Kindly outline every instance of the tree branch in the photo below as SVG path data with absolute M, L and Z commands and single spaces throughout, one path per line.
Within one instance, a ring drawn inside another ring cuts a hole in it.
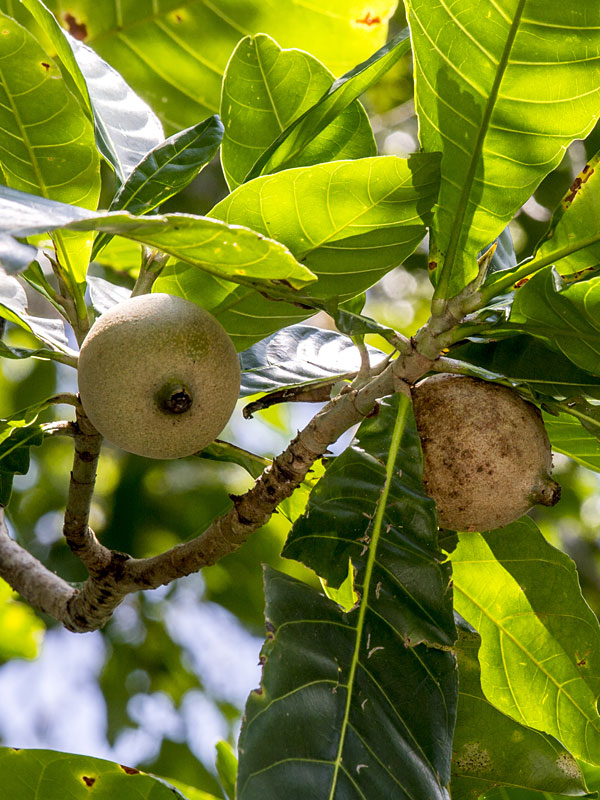
M 155 588 L 210 565 L 239 548 L 252 533 L 266 524 L 280 502 L 290 496 L 303 481 L 314 463 L 343 432 L 376 411 L 378 399 L 397 391 L 408 392 L 408 386 L 431 369 L 433 361 L 419 353 L 414 346 L 410 353 L 402 354 L 364 385 L 351 388 L 329 401 L 276 459 L 268 466 L 249 491 L 240 496 L 232 496 L 233 506 L 224 514 L 214 520 L 202 534 L 155 557 L 140 559 L 103 547 L 89 528 L 88 520 L 101 439 L 82 411 L 78 409 L 75 435 L 75 453 L 64 527 L 64 532 L 71 549 L 88 568 L 89 578 L 78 591 L 50 572 L 30 554 L 9 538 L 5 530 L 0 537 L 0 574 L 33 605 L 58 619 L 70 630 L 77 632 L 91 631 L 103 626 L 127 594 L 143 589 Z

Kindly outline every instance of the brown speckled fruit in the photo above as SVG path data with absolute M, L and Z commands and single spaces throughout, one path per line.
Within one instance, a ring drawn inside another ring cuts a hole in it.
M 422 380 L 412 391 L 416 421 L 424 456 L 424 482 L 427 493 L 436 501 L 440 527 L 456 530 L 489 530 L 507 525 L 522 516 L 536 504 L 553 505 L 560 499 L 560 487 L 550 476 L 552 461 L 550 444 L 538 409 L 507 387 L 469 377 L 442 374 Z
M 157 293 L 134 297 L 110 309 L 95 322 L 82 345 L 78 368 L 79 391 L 83 408 L 96 429 L 111 442 L 132 453 L 156 459 L 180 458 L 197 452 L 214 440 L 225 426 L 233 411 L 240 389 L 240 368 L 236 351 L 226 331 L 214 317 L 194 303 L 175 296 Z

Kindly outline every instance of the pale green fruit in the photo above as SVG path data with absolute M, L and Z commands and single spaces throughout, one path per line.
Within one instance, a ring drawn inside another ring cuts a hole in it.
M 509 388 L 474 378 L 443 374 L 422 380 L 412 391 L 416 422 L 424 457 L 424 483 L 427 493 L 436 501 L 440 528 L 486 531 L 506 525 L 522 516 L 536 504 L 551 506 L 559 500 L 561 487 L 550 476 L 552 465 L 551 447 L 538 409 Z
M 226 331 L 214 317 L 197 305 L 179 297 L 157 293 L 134 297 L 110 309 L 95 322 L 82 345 L 78 368 L 79 391 L 83 408 L 92 423 L 103 436 L 126 451 L 152 458 L 163 459 L 184 457 L 197 452 L 213 441 L 226 425 L 234 409 L 240 386 L 240 368 L 236 351 Z

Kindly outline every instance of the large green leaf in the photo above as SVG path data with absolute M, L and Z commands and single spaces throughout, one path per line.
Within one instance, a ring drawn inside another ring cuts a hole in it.
M 501 328 L 529 334 L 540 339 L 554 350 L 558 351 L 580 368 L 596 375 L 600 375 L 600 276 L 571 283 L 562 279 L 553 267 L 546 267 L 534 275 L 526 284 L 516 291 L 508 325 Z
M 438 154 L 416 154 L 407 159 L 387 156 L 335 162 L 293 169 L 256 179 L 241 186 L 212 209 L 209 215 L 230 223 L 245 225 L 287 245 L 297 259 L 319 276 L 319 284 L 310 288 L 310 293 L 319 297 L 337 297 L 341 302 L 362 291 L 404 260 L 423 238 L 437 194 L 438 184 Z
M 8 17 L 0 14 L 2 29 L 0 40 L 0 170 L 5 184 L 20 190 L 39 194 L 44 197 L 93 209 L 97 206 L 100 187 L 99 158 L 95 145 L 93 128 L 85 113 L 63 79 L 58 67 L 27 30 Z M 65 277 L 78 300 L 83 300 L 77 286 L 83 282 L 93 239 L 88 235 L 66 235 L 59 233 L 56 238 L 59 258 L 65 271 Z
M 261 687 L 248 698 L 239 744 L 238 800 L 260 800 L 285 797 L 291 800 L 361 800 L 372 798 L 447 800 L 448 796 L 442 785 L 448 777 L 455 684 L 454 659 L 449 653 L 420 646 L 406 647 L 402 635 L 380 623 L 374 613 L 361 622 L 359 609 L 346 614 L 332 600 L 291 577 L 266 568 L 266 615 L 269 637 L 261 653 L 264 664 Z
M 0 186 L 0 228 L 16 236 L 25 236 L 58 229 L 96 231 L 123 236 L 162 250 L 212 274 L 242 283 L 264 287 L 285 284 L 294 288 L 303 286 L 314 280 L 314 275 L 296 261 L 285 246 L 245 227 L 227 224 L 211 218 L 180 214 L 145 217 L 137 217 L 127 212 L 102 212 L 90 213 L 79 207 L 56 203 L 9 189 Z
M 474 800 L 492 787 L 507 783 L 511 788 L 520 787 L 575 796 L 587 796 L 585 782 L 577 762 L 560 743 L 548 735 L 524 726 L 501 713 L 486 699 L 481 689 L 478 653 L 480 646 L 480 636 L 463 622 L 459 626 L 459 641 L 457 645 L 459 672 L 459 700 L 453 746 L 453 761 L 451 787 L 453 800 Z
M 151 7 L 145 3 L 120 4 L 112 0 L 74 0 L 66 7 L 61 0 L 52 0 L 48 4 L 64 26 L 75 31 L 104 58 L 118 70 L 137 92 L 148 101 L 172 131 L 190 126 L 218 110 L 222 78 L 226 64 L 237 42 L 245 36 L 260 32 L 269 34 L 284 47 L 296 47 L 309 51 L 338 76 L 363 60 L 384 43 L 387 33 L 387 21 L 397 6 L 395 0 L 375 0 L 366 7 L 351 0 L 331 0 L 324 6 L 306 3 L 302 0 L 264 0 L 259 5 L 253 0 L 221 0 L 217 3 L 192 0 L 184 5 L 174 0 L 159 0 Z
M 294 49 L 282 50 L 275 41 L 264 33 L 241 40 L 232 56 L 225 72 L 221 102 L 221 116 L 225 129 L 221 155 L 224 173 L 230 188 L 234 189 L 245 181 L 255 162 L 290 124 L 314 104 L 332 84 L 333 76 L 319 61 L 303 51 Z M 377 150 L 372 130 L 366 112 L 356 100 L 343 111 L 326 129 L 312 138 L 309 143 L 286 167 L 305 166 L 328 161 L 374 156 Z
M 470 342 L 452 350 L 451 357 L 472 364 L 508 378 L 516 383 L 525 384 L 534 391 L 544 395 L 559 397 L 569 397 L 583 395 L 600 400 L 600 378 L 575 366 L 568 358 L 547 348 L 539 341 L 529 336 L 517 335 L 506 339 L 481 343 Z
M 368 59 L 335 81 L 318 101 L 286 128 L 258 159 L 246 179 L 257 177 L 261 174 L 266 174 L 297 165 L 297 159 L 317 136 L 340 115 L 364 92 L 398 61 L 410 49 L 410 39 L 406 30 L 396 36 Z
M 521 723 L 553 735 L 574 755 L 592 763 L 600 764 L 600 720 L 597 703 L 600 692 L 600 628 L 596 617 L 581 596 L 574 564 L 567 556 L 546 541 L 529 517 L 494 532 L 460 534 L 458 546 L 451 556 L 456 610 L 480 633 L 482 643 L 479 655 L 482 689 L 488 700 L 501 711 Z
M 600 53 L 600 7 L 596 0 L 581 0 L 575 4 L 522 0 L 508 0 L 500 5 L 494 0 L 458 0 L 450 5 L 442 0 L 408 0 L 407 7 L 412 36 L 416 81 L 416 101 L 421 143 L 427 152 L 442 151 L 442 181 L 433 230 L 434 248 L 431 259 L 437 263 L 438 293 L 441 297 L 455 295 L 477 272 L 476 253 L 494 239 L 547 174 L 558 165 L 569 142 L 586 136 L 593 126 L 600 110 L 600 89 L 597 72 Z
M 287 245 L 297 259 L 306 265 L 320 279 L 303 293 L 309 302 L 342 301 L 362 292 L 410 254 L 424 235 L 437 190 L 437 154 L 416 154 L 406 160 L 390 156 L 339 162 L 289 170 L 256 179 L 241 186 L 210 212 L 211 216 L 246 225 Z M 155 290 L 177 294 L 199 303 L 216 316 L 228 332 L 239 350 L 243 350 L 277 330 L 307 318 L 314 311 L 283 302 L 274 303 L 245 288 L 239 289 L 230 283 L 205 277 L 181 264 L 175 264 L 165 269 L 155 285 Z
M 12 800 L 63 800 L 67 797 L 71 800 L 88 800 L 93 796 L 95 800 L 114 800 L 118 797 L 139 800 L 186 800 L 182 794 L 164 781 L 134 769 L 92 757 L 45 750 L 25 750 L 9 748 L 0 748 L 0 784 L 6 797 Z M 203 795 L 207 800 L 211 800 L 210 795 Z M 201 800 L 198 794 L 193 800 Z
M 423 493 L 421 448 L 407 397 L 398 395 L 383 402 L 377 416 L 362 423 L 356 443 L 330 465 L 312 493 L 304 516 L 297 521 L 283 554 L 304 561 L 334 588 L 348 580 L 349 557 L 356 571 L 354 586 L 360 600 L 348 613 L 314 590 L 277 573 L 267 573 L 267 621 L 275 636 L 264 649 L 265 662 L 262 689 L 250 696 L 240 742 L 239 800 L 268 797 L 321 798 L 448 798 L 444 787 L 449 780 L 450 752 L 456 700 L 456 667 L 451 650 L 454 634 L 447 566 L 442 564 L 437 544 L 434 503 Z

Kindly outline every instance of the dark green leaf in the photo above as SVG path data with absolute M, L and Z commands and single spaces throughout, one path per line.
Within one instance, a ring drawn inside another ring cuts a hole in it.
M 361 425 L 358 442 L 332 463 L 310 497 L 305 515 L 296 524 L 283 553 L 310 565 L 334 588 L 347 580 L 349 557 L 357 572 L 354 583 L 361 603 L 348 614 L 315 590 L 277 573 L 267 572 L 267 622 L 275 637 L 264 646 L 265 663 L 262 688 L 249 697 L 240 743 L 239 799 L 246 800 L 265 797 L 316 798 L 446 798 L 456 686 L 455 662 L 449 647 L 454 637 L 447 566 L 442 565 L 437 543 L 434 504 L 424 495 L 420 445 L 407 397 L 399 395 L 382 402 L 379 414 Z M 424 642 L 443 646 L 431 649 Z
M 459 626 L 459 641 L 457 645 L 459 672 L 459 699 L 453 747 L 453 762 L 451 786 L 453 800 L 474 800 L 493 786 L 508 784 L 511 788 L 520 787 L 575 796 L 586 796 L 585 782 L 577 762 L 559 742 L 546 734 L 527 728 L 503 714 L 487 701 L 481 689 L 479 660 L 480 636 L 463 622 Z
M 481 343 L 471 342 L 451 350 L 452 358 L 481 367 L 498 375 L 502 375 L 517 383 L 525 383 L 533 390 L 541 394 L 559 397 L 570 397 L 583 395 L 600 400 L 600 378 L 575 366 L 568 358 L 547 348 L 539 341 L 529 336 L 517 335 L 506 339 Z
M 450 653 L 419 646 L 406 646 L 404 638 L 370 612 L 361 625 L 359 609 L 346 615 L 334 602 L 301 582 L 267 567 L 265 571 L 266 616 L 269 636 L 261 654 L 264 662 L 262 684 L 248 699 L 239 745 L 238 800 L 262 800 L 266 798 L 358 800 L 377 798 L 447 800 L 448 795 L 442 785 L 448 778 L 454 700 L 455 662 Z
M 557 416 L 548 413 L 544 413 L 544 422 L 553 450 L 568 456 L 584 466 L 600 473 L 600 407 L 596 406 L 590 407 L 580 402 L 571 409 L 573 414 L 561 413 Z M 586 425 L 582 424 L 585 419 Z
M 226 179 L 232 190 L 244 182 L 256 161 L 285 130 L 320 98 L 333 82 L 333 76 L 318 60 L 304 51 L 292 49 L 282 50 L 275 41 L 264 33 L 244 39 L 239 43 L 228 64 L 224 77 L 221 104 L 221 114 L 225 128 L 222 150 L 222 163 Z M 327 130 L 317 130 L 284 165 L 265 170 L 271 172 L 284 168 L 303 166 L 343 159 L 361 158 L 376 155 L 377 149 L 369 120 L 362 106 L 357 101 L 332 116 Z M 251 92 L 252 104 L 247 103 Z
M 295 325 L 284 329 L 262 340 L 249 349 L 239 353 L 242 372 L 241 397 L 263 392 L 269 392 L 280 388 L 351 373 L 360 369 L 360 355 L 350 338 L 329 330 L 303 325 Z M 383 357 L 382 353 L 374 348 L 369 349 L 374 364 Z
M 575 4 L 540 3 L 518 0 L 510 4 L 486 3 L 485 10 L 470 0 L 459 0 L 449 6 L 442 0 L 408 0 L 407 9 L 411 29 L 416 81 L 415 95 L 421 144 L 426 152 L 442 151 L 442 183 L 432 231 L 434 247 L 432 260 L 444 268 L 437 292 L 451 297 L 477 275 L 476 253 L 494 240 L 543 179 L 559 163 L 569 142 L 588 135 L 597 120 L 600 89 L 597 78 L 597 65 L 600 54 L 600 7 L 595 0 L 584 0 Z
M 600 691 L 600 628 L 596 617 L 581 596 L 575 566 L 569 558 L 546 541 L 530 518 L 524 517 L 516 523 L 488 533 L 460 533 L 458 548 L 451 555 L 456 610 L 481 634 L 481 685 L 486 698 L 501 711 L 521 723 L 554 736 L 574 755 L 592 763 L 600 763 L 600 718 L 596 707 Z
M 29 447 L 42 445 L 44 436 L 40 426 L 12 429 L 11 435 L 0 443 L 0 506 L 4 507 L 8 505 L 11 496 L 14 474 L 25 474 L 29 471 L 30 458 Z
M 351 71 L 334 81 L 322 97 L 289 125 L 285 129 L 257 160 L 246 180 L 266 174 L 299 165 L 298 157 L 305 158 L 305 153 L 311 150 L 311 143 L 317 137 L 336 119 L 341 122 L 343 113 L 364 92 L 410 50 L 410 41 L 407 31 L 402 31 L 364 62 L 355 67 Z
M 554 268 L 547 267 L 536 274 L 516 292 L 508 325 L 500 327 L 519 332 L 523 332 L 540 339 L 554 350 L 562 354 L 580 368 L 596 375 L 600 375 L 600 276 L 572 283 L 566 282 L 560 277 Z

